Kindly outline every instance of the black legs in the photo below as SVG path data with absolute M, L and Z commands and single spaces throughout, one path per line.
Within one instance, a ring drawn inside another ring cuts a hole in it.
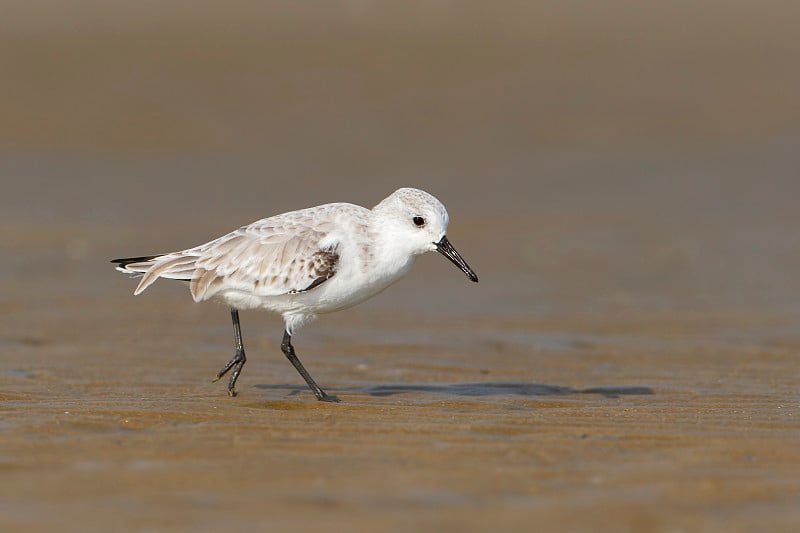
M 316 383 L 304 367 L 295 353 L 293 345 L 291 343 L 291 336 L 285 331 L 281 345 L 282 351 L 295 368 L 304 379 L 319 401 L 334 402 L 340 402 L 337 397 L 329 395 L 322 390 Z
M 217 374 L 213 381 L 215 382 L 222 378 L 227 372 L 233 369 L 233 372 L 230 378 L 228 386 L 228 394 L 232 397 L 236 395 L 235 386 L 237 380 L 246 361 L 245 351 L 243 345 L 238 310 L 231 306 L 231 315 L 233 324 L 235 344 L 235 355 Z
M 238 309 L 231 307 L 231 315 L 233 324 L 235 344 L 235 355 L 217 374 L 213 381 L 216 382 L 233 369 L 228 386 L 228 394 L 236 397 L 235 386 L 246 360 L 243 344 Z M 326 393 L 318 386 L 310 375 L 306 370 L 295 353 L 289 333 L 285 331 L 281 345 L 281 349 L 291 363 L 304 379 L 318 400 L 329 402 L 339 402 L 339 399 Z

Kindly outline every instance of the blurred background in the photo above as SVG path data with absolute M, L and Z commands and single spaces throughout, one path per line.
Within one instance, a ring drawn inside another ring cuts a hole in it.
M 417 186 L 438 195 L 451 211 L 453 239 L 498 298 L 489 307 L 499 312 L 504 299 L 512 313 L 549 313 L 553 307 L 632 305 L 727 306 L 796 309 L 800 250 L 796 231 L 800 124 L 797 20 L 800 8 L 795 2 L 663 2 L 651 5 L 612 0 L 601 2 L 238 2 L 98 2 L 4 2 L 0 29 L 0 173 L 5 255 L 4 274 L 19 281 L 39 273 L 26 248 L 45 238 L 50 256 L 106 278 L 104 258 L 188 247 L 270 214 L 331 201 L 347 201 L 372 206 L 398 186 Z
M 439 197 L 451 212 L 450 239 L 480 276 L 477 287 L 440 257 L 426 257 L 398 287 L 350 311 L 325 318 L 304 333 L 298 352 L 323 355 L 303 361 L 322 384 L 479 380 L 456 373 L 481 368 L 492 380 L 528 380 L 573 387 L 621 384 L 651 386 L 666 410 L 676 405 L 662 387 L 675 385 L 689 395 L 717 385 L 734 394 L 766 394 L 762 408 L 796 397 L 796 352 L 800 347 L 800 103 L 800 3 L 786 0 L 633 2 L 621 0 L 378 2 L 364 1 L 0 1 L 0 342 L 8 367 L 0 373 L 10 417 L 0 427 L 17 428 L 19 451 L 46 434 L 56 412 L 76 411 L 75 398 L 125 398 L 134 405 L 154 383 L 190 391 L 228 359 L 230 327 L 224 308 L 192 305 L 184 286 L 162 282 L 133 300 L 134 282 L 112 271 L 109 258 L 185 249 L 272 214 L 332 201 L 374 205 L 399 186 L 417 186 Z M 685 509 L 696 502 L 724 501 L 718 524 L 753 523 L 786 516 L 791 504 L 772 485 L 792 447 L 780 436 L 773 471 L 733 479 L 735 486 L 764 487 L 774 507 L 748 508 L 752 494 L 714 500 L 718 493 L 684 480 L 652 498 Z M 69 487 L 77 465 L 63 458 L 60 471 L 31 458 L 34 476 L 23 470 L 6 482 L 7 494 L 38 495 L 41 485 Z M 259 352 L 276 351 L 281 321 L 251 312 L 243 317 L 245 340 Z M 262 366 L 248 365 L 249 383 L 295 383 L 294 371 L 274 354 Z M 49 503 L 15 507 L 20 524 L 32 525 L 23 514 L 63 509 L 57 493 Z M 63 436 L 81 458 L 88 422 Z M 57 402 L 23 418 L 18 409 L 46 399 L 42 379 Z M 105 431 L 119 422 L 99 403 L 91 419 Z M 120 472 L 111 467 L 82 474 L 97 487 Z M 634 454 L 646 471 L 654 461 L 648 439 Z M 134 516 L 137 507 L 113 501 L 105 509 Z M 613 494 L 601 484 L 581 502 L 594 502 Z M 688 458 L 720 456 L 719 449 L 685 450 Z M 714 413 L 731 413 L 741 399 L 731 395 Z M 668 474 L 682 459 L 661 448 Z M 797 431 L 796 418 L 777 418 L 780 431 Z M 282 390 L 249 389 L 250 398 L 282 395 Z M 466 470 L 437 460 L 432 474 Z M 201 503 L 180 501 L 168 510 L 191 512 Z M 25 463 L 25 452 L 7 451 L 8 464 Z M 724 417 L 716 427 L 750 429 Z M 440 370 L 412 366 L 430 356 Z M 205 395 L 180 410 L 209 405 Z M 416 473 L 414 456 L 398 468 Z M 672 412 L 679 417 L 698 408 L 690 404 Z M 223 394 L 203 381 L 202 395 Z M 570 506 L 559 519 L 579 519 Z M 131 495 L 113 484 L 106 494 Z M 703 519 L 687 525 L 709 530 Z

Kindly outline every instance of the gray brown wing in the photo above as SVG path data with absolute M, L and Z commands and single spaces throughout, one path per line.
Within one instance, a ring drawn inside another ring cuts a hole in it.
M 222 290 L 235 290 L 262 296 L 270 296 L 303 292 L 315 288 L 335 275 L 339 260 L 336 243 L 326 242 L 327 233 L 302 226 L 243 228 L 207 245 L 195 260 L 190 286 L 193 298 L 197 301 L 209 299 Z
M 119 270 L 132 274 L 141 274 L 142 278 L 134 294 L 139 294 L 160 277 L 189 281 L 192 294 L 196 301 L 205 300 L 224 290 L 235 290 L 260 296 L 268 296 L 299 293 L 312 290 L 335 275 L 339 264 L 339 242 L 334 236 L 337 232 L 336 219 L 344 214 L 354 219 L 364 216 L 369 210 L 348 204 L 328 204 L 323 206 L 292 212 L 258 221 L 205 244 L 183 251 L 152 257 L 131 258 L 131 262 L 120 260 Z

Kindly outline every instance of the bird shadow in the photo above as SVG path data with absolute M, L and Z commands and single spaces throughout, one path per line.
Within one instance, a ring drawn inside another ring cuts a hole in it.
M 439 384 L 395 384 L 377 385 L 366 387 L 346 387 L 329 390 L 333 392 L 356 392 L 365 393 L 375 397 L 382 397 L 419 392 L 466 397 L 476 397 L 502 395 L 533 396 L 566 396 L 584 394 L 594 394 L 609 398 L 618 398 L 622 396 L 639 395 L 654 395 L 653 389 L 645 386 L 602 386 L 579 389 L 563 386 L 523 382 L 476 382 L 474 383 Z M 291 390 L 292 395 L 309 390 L 305 387 L 290 385 L 258 384 L 254 386 L 263 389 L 272 389 Z

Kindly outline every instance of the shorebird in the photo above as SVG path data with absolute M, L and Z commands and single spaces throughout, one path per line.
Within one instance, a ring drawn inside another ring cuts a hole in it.
M 400 188 L 371 209 L 348 203 L 332 203 L 285 213 L 259 220 L 199 246 L 171 253 L 114 259 L 118 271 L 142 277 L 133 294 L 139 295 L 159 278 L 187 281 L 194 301 L 217 300 L 229 305 L 234 329 L 235 355 L 216 375 L 215 382 L 232 370 L 227 390 L 230 396 L 236 396 L 235 386 L 246 360 L 239 318 L 239 309 L 264 309 L 281 314 L 286 324 L 280 349 L 306 382 L 318 400 L 332 402 L 340 400 L 321 389 L 302 365 L 291 342 L 292 337 L 299 328 L 319 315 L 351 307 L 381 292 L 409 272 L 418 256 L 429 251 L 438 251 L 460 268 L 472 282 L 478 282 L 477 276 L 445 236 L 450 219 L 444 205 L 433 196 L 419 189 Z

